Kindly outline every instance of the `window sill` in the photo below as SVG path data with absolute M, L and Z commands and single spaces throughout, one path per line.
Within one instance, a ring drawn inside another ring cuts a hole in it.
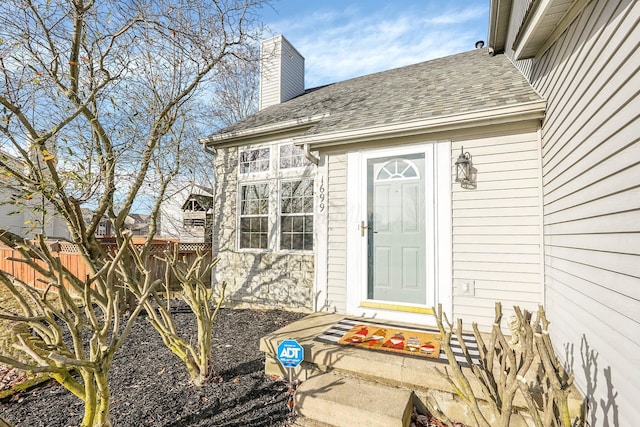
M 286 255 L 296 255 L 313 256 L 315 251 L 303 250 L 291 250 L 287 251 L 283 250 L 275 251 L 267 249 L 240 248 L 236 250 L 237 253 L 258 254 L 263 254 Z

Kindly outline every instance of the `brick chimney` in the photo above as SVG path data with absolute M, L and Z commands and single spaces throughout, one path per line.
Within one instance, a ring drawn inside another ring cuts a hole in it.
M 272 105 L 280 104 L 304 93 L 304 58 L 281 34 L 272 38 L 262 41 L 260 52 L 260 78 L 259 109 L 261 110 Z

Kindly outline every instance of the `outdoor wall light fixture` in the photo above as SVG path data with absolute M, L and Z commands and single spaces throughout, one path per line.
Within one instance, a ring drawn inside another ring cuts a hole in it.
M 463 146 L 461 149 L 461 153 L 458 157 L 455 163 L 456 169 L 456 177 L 455 181 L 460 183 L 461 187 L 467 189 L 475 189 L 477 185 L 476 184 L 477 170 L 473 167 L 472 158 L 469 152 L 464 152 Z

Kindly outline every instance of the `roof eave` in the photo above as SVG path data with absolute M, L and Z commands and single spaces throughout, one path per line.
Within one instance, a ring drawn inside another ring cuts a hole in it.
M 257 139 L 273 139 L 278 137 L 282 137 L 303 133 L 318 123 L 324 118 L 328 117 L 330 114 L 321 114 L 312 116 L 285 121 L 227 133 L 215 134 L 198 140 L 200 144 L 213 149 L 224 148 L 243 144 L 249 141 L 253 142 Z
M 441 116 L 390 125 L 376 126 L 343 131 L 325 133 L 313 135 L 306 135 L 293 138 L 295 145 L 307 145 L 313 150 L 334 146 L 388 139 L 423 135 L 475 127 L 501 124 L 531 120 L 541 120 L 545 117 L 546 101 L 538 100 L 503 107 L 493 108 L 478 111 Z
M 489 22 L 488 37 L 488 45 L 489 49 L 493 54 L 503 52 L 505 49 L 509 23 L 512 6 L 512 0 L 491 0 L 490 3 Z

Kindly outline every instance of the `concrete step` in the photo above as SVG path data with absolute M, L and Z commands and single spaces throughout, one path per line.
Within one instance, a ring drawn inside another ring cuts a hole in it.
M 463 404 L 456 399 L 451 398 L 455 393 L 448 381 L 435 370 L 443 371 L 447 365 L 426 359 L 387 353 L 380 351 L 370 351 L 353 347 L 320 342 L 313 339 L 345 317 L 337 314 L 315 313 L 288 325 L 262 338 L 260 342 L 260 348 L 265 354 L 265 373 L 269 375 L 288 377 L 302 381 L 303 389 L 310 387 L 322 391 L 322 387 L 316 387 L 312 380 L 329 372 L 347 378 L 358 378 L 367 384 L 388 389 L 402 389 L 407 393 L 411 393 L 418 405 L 425 400 L 428 395 L 437 396 L 438 404 L 451 418 L 469 424 L 473 424 L 473 420 Z M 276 357 L 278 343 L 285 339 L 296 339 L 304 349 L 304 360 L 301 365 L 290 370 L 283 367 Z M 574 386 L 569 397 L 569 409 L 572 419 L 582 414 L 583 398 Z M 467 367 L 461 369 L 466 373 L 477 396 L 482 396 L 482 388 Z M 517 407 L 526 408 L 526 403 L 519 392 L 514 402 Z M 406 400 L 399 405 L 401 413 L 406 407 Z M 534 376 L 538 370 L 531 368 L 530 375 Z M 308 401 L 314 400 L 316 395 L 309 395 Z M 350 425 L 355 426 L 370 424 L 356 423 Z M 332 415 L 327 419 L 334 420 Z M 352 391 L 356 395 L 360 392 Z
M 266 357 L 265 372 L 270 375 L 280 375 L 287 377 L 290 373 L 277 361 L 276 348 L 282 340 L 292 338 L 297 340 L 304 348 L 304 363 L 293 370 L 293 377 L 302 381 L 306 380 L 319 373 L 329 371 L 338 372 L 347 376 L 353 376 L 395 387 L 403 387 L 412 390 L 434 389 L 451 392 L 451 388 L 448 382 L 435 372 L 436 367 L 442 369 L 445 365 L 420 358 L 387 353 L 380 351 L 371 351 L 348 346 L 341 346 L 314 341 L 315 338 L 344 317 L 340 315 L 324 313 L 314 313 L 277 331 L 261 339 L 260 346 Z
M 300 384 L 296 392 L 294 409 L 298 417 L 296 424 L 311 427 L 323 426 L 342 427 L 366 426 L 373 427 L 405 427 L 409 426 L 414 396 L 412 392 L 406 389 L 393 387 L 353 377 L 348 377 L 331 373 L 325 373 L 314 376 Z

